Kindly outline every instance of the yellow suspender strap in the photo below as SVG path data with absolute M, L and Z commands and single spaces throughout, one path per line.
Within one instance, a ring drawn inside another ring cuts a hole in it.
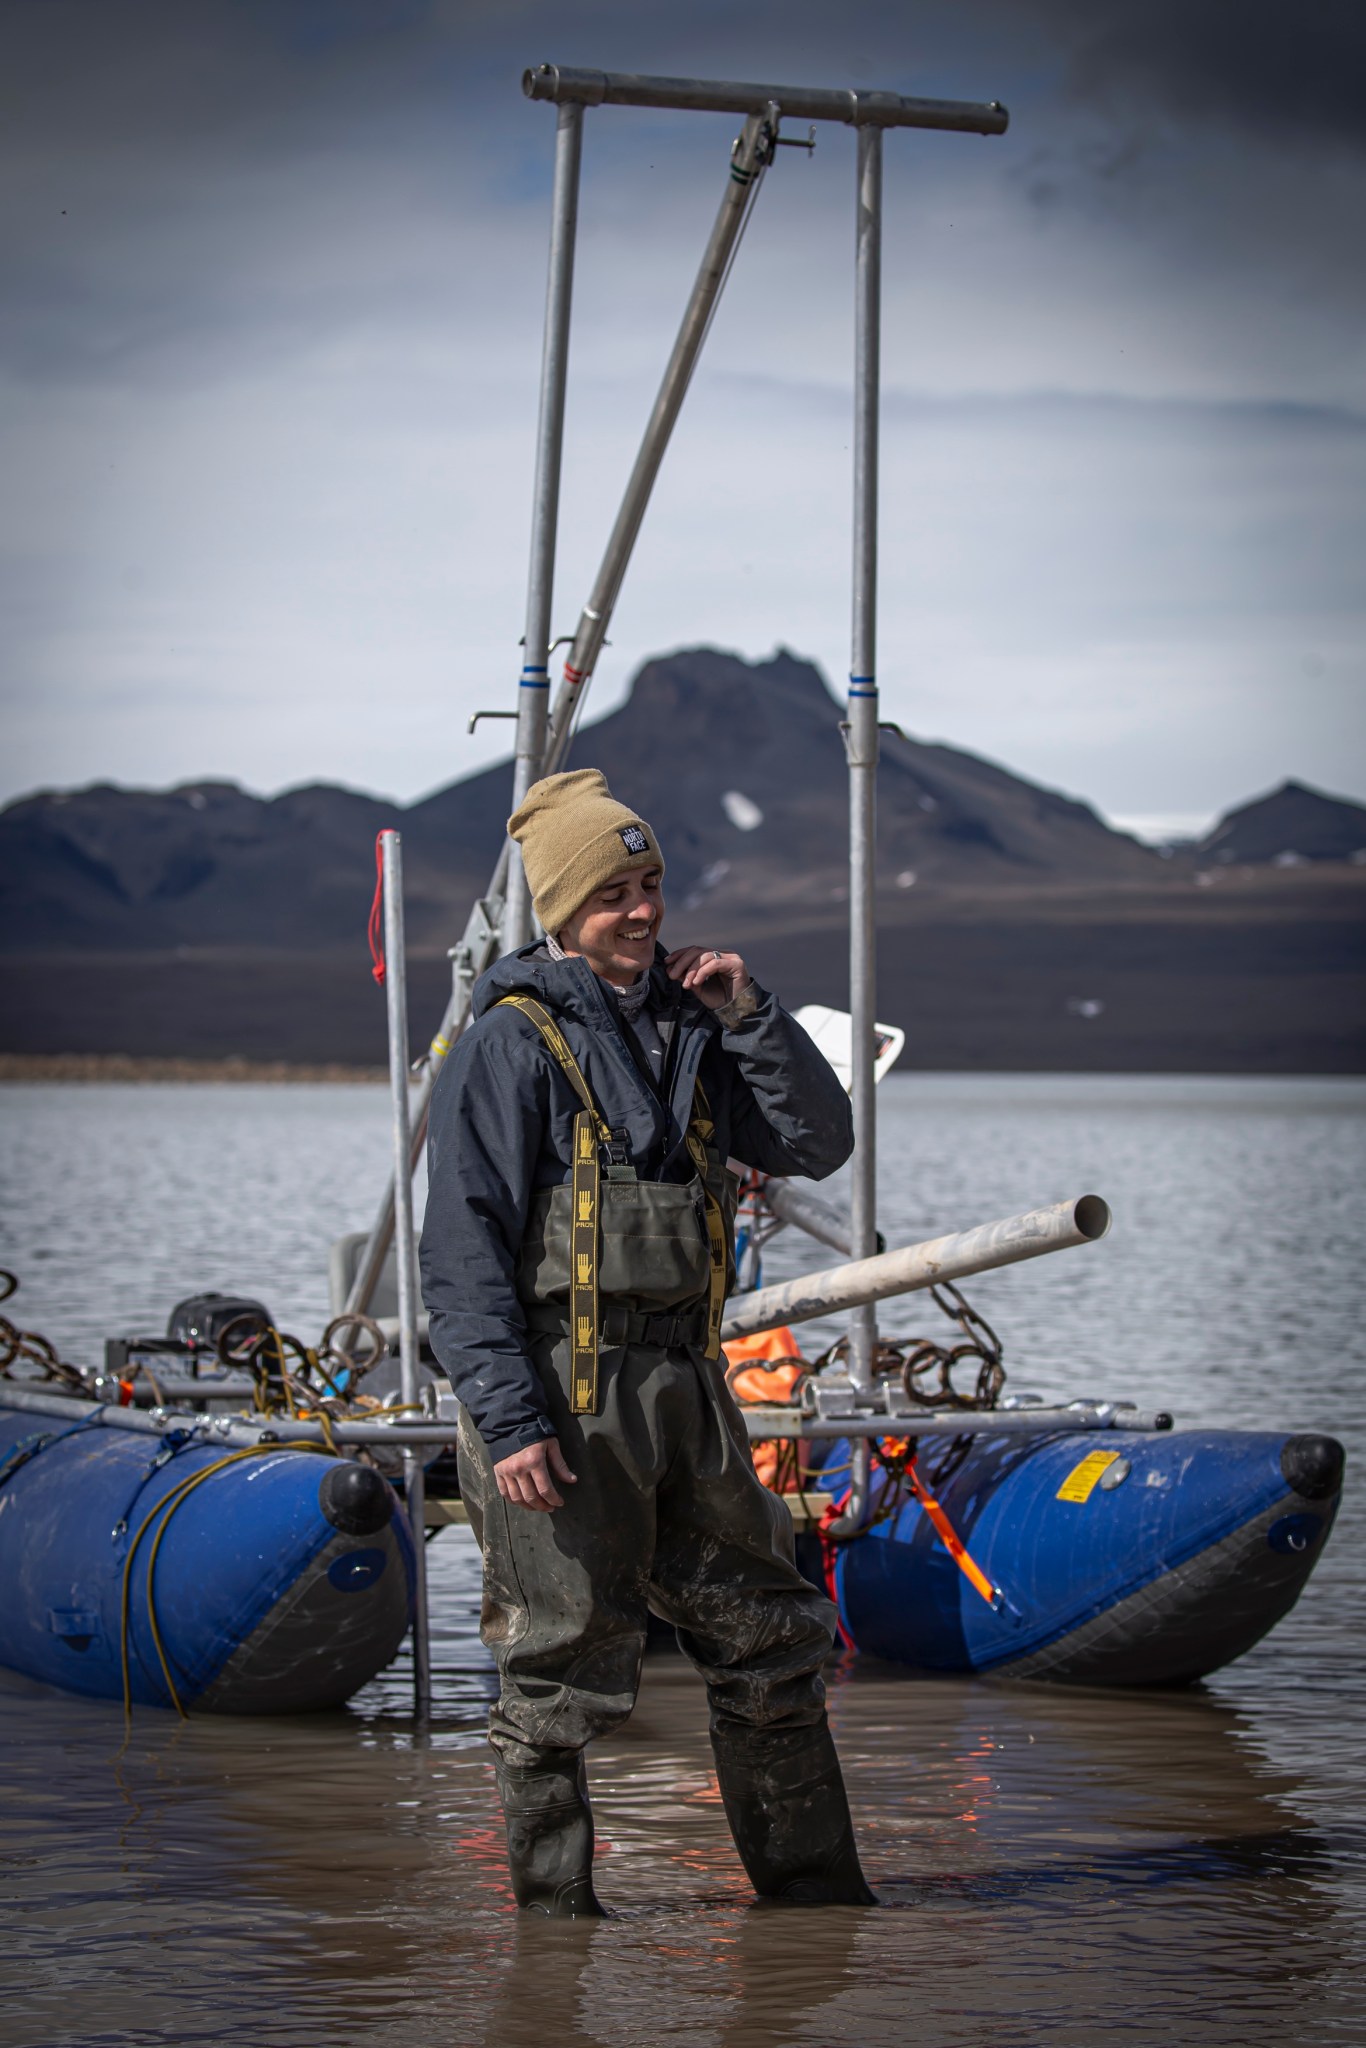
M 569 1045 L 549 1012 L 532 998 L 512 993 L 500 1002 L 520 1009 L 536 1026 L 585 1107 L 575 1115 L 571 1191 L 570 1298 L 571 1368 L 571 1413 L 596 1414 L 598 1403 L 598 1336 L 599 1318 L 597 1248 L 600 1176 L 599 1143 L 609 1141 L 611 1135 Z
M 598 1110 L 585 1078 L 566 1039 L 550 1013 L 533 998 L 514 993 L 500 999 L 498 1006 L 512 1006 L 522 1011 L 539 1029 L 551 1053 L 564 1072 L 594 1123 L 600 1141 L 610 1142 L 611 1132 Z
M 727 1248 L 724 1210 L 708 1182 L 707 1144 L 714 1139 L 714 1127 L 706 1094 L 699 1079 L 695 1086 L 693 1117 L 686 1135 L 687 1146 L 696 1172 L 704 1187 L 709 1247 L 709 1277 L 706 1357 L 711 1360 L 719 1358 L 721 1347 L 720 1337 L 727 1283 Z
M 518 1008 L 534 1023 L 584 1106 L 575 1116 L 573 1145 L 570 1292 L 571 1354 L 571 1411 L 576 1414 L 597 1413 L 599 1304 L 597 1262 L 598 1213 L 600 1193 L 599 1145 L 612 1137 L 565 1037 L 548 1011 L 531 997 L 510 993 L 500 1003 Z M 709 1247 L 709 1277 L 706 1358 L 718 1359 L 727 1280 L 727 1247 L 724 1209 L 708 1183 L 707 1144 L 715 1137 L 706 1093 L 699 1080 L 695 1087 L 693 1117 L 686 1134 L 687 1148 L 704 1191 Z
M 585 1110 L 576 1113 L 573 1143 L 570 1312 L 571 1320 L 571 1412 L 578 1415 L 598 1412 L 598 1338 L 599 1316 L 597 1251 L 600 1166 L 598 1144 L 591 1114 Z

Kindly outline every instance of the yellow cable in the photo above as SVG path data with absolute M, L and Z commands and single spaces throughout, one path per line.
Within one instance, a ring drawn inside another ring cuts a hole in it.
M 146 1585 L 147 1610 L 152 1637 L 172 1704 L 181 1719 L 188 1719 L 171 1676 L 157 1620 L 154 1597 L 154 1572 L 160 1545 L 174 1513 L 195 1488 L 221 1471 L 248 1458 L 284 1450 L 327 1451 L 325 1446 L 298 1441 L 248 1446 L 235 1451 L 187 1477 L 163 1497 L 143 1520 L 130 1544 L 125 1562 L 121 1600 L 121 1648 L 124 1719 L 131 1722 L 131 1636 L 130 1613 L 131 1577 L 135 1555 L 145 1534 L 159 1515 L 165 1517 L 150 1549 Z

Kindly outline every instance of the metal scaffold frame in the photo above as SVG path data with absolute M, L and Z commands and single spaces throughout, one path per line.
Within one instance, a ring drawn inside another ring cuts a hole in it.
M 901 128 L 984 135 L 1004 134 L 1009 115 L 999 103 L 908 98 L 893 93 L 618 74 L 545 64 L 523 74 L 524 95 L 557 106 L 557 130 L 523 662 L 519 680 L 513 806 L 535 779 L 562 765 L 672 431 L 784 118 L 853 126 L 857 136 L 853 597 L 847 734 L 850 786 L 850 1006 L 853 1022 L 853 1093 L 856 1137 L 850 1247 L 856 1259 L 877 1249 L 874 1108 L 876 949 L 874 894 L 878 696 L 876 673 L 877 474 L 883 133 Z M 603 105 L 723 112 L 744 116 L 720 206 L 601 566 L 579 620 L 553 707 L 549 705 L 549 652 L 584 109 Z M 474 982 L 495 957 L 531 939 L 531 909 L 516 849 L 505 840 L 485 895 L 476 901 L 461 940 L 452 950 L 452 988 L 445 1012 L 426 1054 L 413 1100 L 408 1144 L 410 1174 L 424 1144 L 431 1089 L 445 1056 L 465 1025 Z M 370 1302 L 394 1236 L 397 1173 L 388 1185 L 355 1272 L 346 1308 L 363 1312 Z M 853 1311 L 852 1374 L 859 1385 L 871 1382 L 877 1313 L 870 1303 Z M 867 1458 L 857 1460 L 844 1523 L 852 1531 L 865 1511 Z

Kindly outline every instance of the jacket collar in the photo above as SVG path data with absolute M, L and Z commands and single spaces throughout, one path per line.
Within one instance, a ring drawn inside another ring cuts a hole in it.
M 581 956 L 554 962 L 540 941 L 496 961 L 477 982 L 472 994 L 471 1016 L 482 1017 L 507 994 L 524 993 L 543 1003 L 561 1021 L 570 1020 L 605 1040 L 613 1055 L 612 1070 L 631 1096 L 638 1096 L 629 1117 L 633 1127 L 643 1115 L 655 1129 L 662 1106 L 637 1068 L 626 1044 L 613 992 Z M 652 1008 L 666 1039 L 676 1030 L 679 1042 L 670 1057 L 670 1107 L 676 1134 L 666 1148 L 669 1159 L 678 1151 L 691 1115 L 694 1084 L 705 1045 L 721 1028 L 701 1000 L 669 979 L 665 970 L 666 950 L 657 943 L 651 968 Z M 611 1121 L 611 1104 L 601 1104 Z
M 605 1018 L 615 1023 L 617 1013 L 612 991 L 580 956 L 554 962 L 540 940 L 496 961 L 476 983 L 472 996 L 472 1016 L 481 1017 L 508 993 L 529 994 L 562 1016 L 572 1017 L 591 1028 L 602 1029 Z M 699 1000 L 670 979 L 665 971 L 666 951 L 657 941 L 649 973 L 652 985 L 651 1008 L 661 1023 L 699 1025 L 713 1031 L 716 1027 L 711 1014 Z

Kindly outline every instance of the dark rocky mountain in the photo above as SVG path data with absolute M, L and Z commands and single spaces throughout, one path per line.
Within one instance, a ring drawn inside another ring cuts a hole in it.
M 158 793 L 102 786 L 32 796 L 0 812 L 0 946 L 7 950 L 157 949 L 226 943 L 313 947 L 344 942 L 356 933 L 357 897 L 364 889 L 367 850 L 380 826 L 396 822 L 396 807 L 343 789 L 315 786 L 263 801 L 228 783 L 202 783 Z
M 1289 779 L 1276 790 L 1226 814 L 1196 849 L 1201 859 L 1227 863 L 1279 862 L 1290 867 L 1298 862 L 1355 860 L 1366 864 L 1366 806 L 1320 792 Z
M 85 948 L 149 950 L 226 945 L 313 951 L 360 941 L 373 882 L 373 840 L 382 825 L 402 826 L 413 943 L 452 943 L 496 856 L 510 797 L 510 770 L 505 762 L 408 807 L 318 784 L 266 801 L 223 782 L 195 784 L 164 793 L 101 786 L 27 798 L 0 812 L 0 949 L 30 952 Z M 651 819 L 669 856 L 669 895 L 678 909 L 710 900 L 730 914 L 772 903 L 793 910 L 840 898 L 845 885 L 847 791 L 837 703 L 815 667 L 784 653 L 756 666 L 707 649 L 648 662 L 621 708 L 582 730 L 573 759 L 602 766 L 612 786 Z M 1104 825 L 1092 810 L 965 753 L 887 735 L 880 791 L 880 862 L 887 890 L 950 884 L 1012 888 L 1057 878 L 1134 879 L 1150 875 L 1157 856 Z
M 1349 858 L 1366 840 L 1366 811 L 1293 785 L 1228 817 L 1197 853 L 1165 858 L 1106 826 L 1089 808 L 971 755 L 886 734 L 879 788 L 879 1013 L 910 1031 L 904 1065 L 949 1068 L 1356 1072 L 1366 1066 L 1366 866 Z M 445 954 L 490 875 L 509 803 L 511 775 L 506 762 L 408 808 L 322 784 L 265 800 L 212 781 L 161 794 L 98 787 L 26 798 L 0 813 L 0 942 L 6 986 L 0 1053 L 381 1063 L 385 1006 L 369 975 L 364 930 L 374 883 L 374 833 L 385 824 L 403 829 L 414 1047 L 439 1018 L 450 980 Z M 596 765 L 654 824 L 668 853 L 669 938 L 733 943 L 788 1002 L 847 1003 L 846 775 L 837 702 L 813 666 L 784 653 L 757 665 L 705 648 L 647 662 L 622 707 L 583 730 L 571 758 Z
M 844 893 L 847 862 L 847 774 L 840 728 L 842 708 L 815 667 L 783 651 L 758 665 L 702 648 L 651 660 L 638 672 L 626 703 L 581 732 L 572 759 L 601 767 L 613 789 L 650 817 L 667 855 L 670 906 L 733 911 L 764 906 L 805 909 Z M 1048 878 L 1148 879 L 1160 864 L 1155 853 L 1107 827 L 1087 805 L 1044 789 L 968 753 L 885 734 L 879 790 L 879 868 L 884 888 L 945 885 L 1031 887 Z M 410 810 L 404 832 L 430 860 L 475 846 L 485 868 L 505 816 L 509 771 L 502 765 L 441 792 Z

